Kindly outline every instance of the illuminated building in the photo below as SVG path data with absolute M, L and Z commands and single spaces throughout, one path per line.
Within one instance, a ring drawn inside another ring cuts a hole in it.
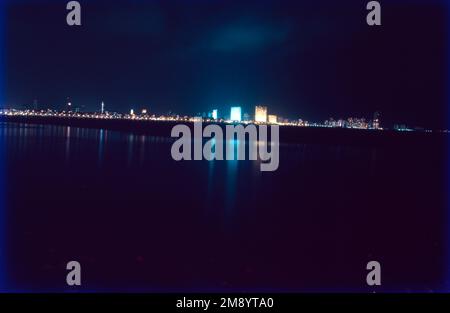
M 346 123 L 347 127 L 347 128 L 366 129 L 368 128 L 368 124 L 365 119 L 366 118 L 348 118 Z
M 72 104 L 69 97 L 67 97 L 67 111 L 71 111 L 71 108 Z
M 275 115 L 268 115 L 268 122 L 272 124 L 276 124 L 277 122 L 277 116 Z
M 255 109 L 255 122 L 267 123 L 267 107 L 265 106 L 256 106 Z
M 379 129 L 380 127 L 380 114 L 381 116 L 380 111 L 379 113 L 378 111 L 374 113 L 373 123 L 372 127 L 375 129 Z
M 0 116 L 34 116 L 57 117 L 74 117 L 86 119 L 92 118 L 113 119 L 125 119 L 141 121 L 171 121 L 200 122 L 205 120 L 210 122 L 212 116 L 219 123 L 227 123 L 238 122 L 244 124 L 248 124 L 253 122 L 252 117 L 247 113 L 243 113 L 241 106 L 231 107 L 230 116 L 219 118 L 217 109 L 207 113 L 208 118 L 204 118 L 200 114 L 196 116 L 190 116 L 186 115 L 182 116 L 172 114 L 156 116 L 155 114 L 150 115 L 147 109 L 141 109 L 142 114 L 136 115 L 134 109 L 131 109 L 129 113 L 122 114 L 114 112 L 106 112 L 104 102 L 101 102 L 101 107 L 103 114 L 97 111 L 95 113 L 83 112 L 76 108 L 72 109 L 73 106 L 68 97 L 63 111 L 58 111 L 50 109 L 40 111 L 28 109 L 24 110 L 16 109 L 4 109 L 0 108 Z M 277 115 L 267 114 L 267 122 L 271 124 L 308 127 L 327 127 L 334 128 L 339 127 L 343 128 L 364 129 L 376 129 L 382 131 L 383 129 L 380 124 L 381 113 L 377 112 L 373 115 L 373 119 L 367 120 L 364 118 L 357 118 L 351 117 L 345 120 L 341 118 L 337 120 L 331 117 L 327 120 L 320 123 L 304 121 L 303 119 L 294 120 L 283 118 Z M 400 131 L 431 131 L 425 129 L 414 127 L 409 127 L 403 124 L 401 125 L 394 125 L 394 129 Z M 446 129 L 445 132 L 450 132 Z
M 230 120 L 232 121 L 236 121 L 240 122 L 242 118 L 241 115 L 241 107 L 231 107 L 230 116 Z

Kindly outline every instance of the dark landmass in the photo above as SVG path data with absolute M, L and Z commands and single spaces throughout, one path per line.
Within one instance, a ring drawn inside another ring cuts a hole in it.
M 358 129 L 336 128 L 304 127 L 290 126 L 280 126 L 280 143 L 315 144 L 357 145 L 370 146 L 409 146 L 414 145 L 421 149 L 425 147 L 434 146 L 444 147 L 448 140 L 448 134 L 443 132 L 398 131 L 390 130 L 364 130 Z M 181 123 L 188 125 L 193 130 L 193 122 L 159 121 L 149 121 L 122 119 L 99 119 L 68 117 L 19 116 L 0 116 L 0 122 L 7 122 L 39 124 L 69 126 L 73 127 L 105 129 L 157 136 L 170 137 L 171 131 L 174 126 Z M 226 124 L 218 124 L 224 128 Z M 205 127 L 210 123 L 203 123 Z

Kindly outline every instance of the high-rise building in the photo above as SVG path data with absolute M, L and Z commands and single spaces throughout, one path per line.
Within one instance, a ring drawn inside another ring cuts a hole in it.
M 71 111 L 72 105 L 72 104 L 69 97 L 67 97 L 67 111 Z
M 236 121 L 240 122 L 242 120 L 241 111 L 241 107 L 231 107 L 230 114 L 230 120 L 232 121 Z
M 213 119 L 217 119 L 218 117 L 218 110 L 216 109 L 215 108 L 212 112 L 212 117 Z
M 268 122 L 272 124 L 276 124 L 277 122 L 277 116 L 275 115 L 268 115 Z
M 101 107 L 101 114 L 104 114 L 104 103 L 102 100 Z
M 267 107 L 265 106 L 256 106 L 255 109 L 255 122 L 267 123 Z
M 380 127 L 380 119 L 381 113 L 377 111 L 377 112 L 374 113 L 373 124 L 374 125 L 372 125 L 374 129 L 379 129 Z

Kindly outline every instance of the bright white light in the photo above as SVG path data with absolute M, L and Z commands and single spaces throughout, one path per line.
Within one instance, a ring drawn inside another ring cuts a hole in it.
M 255 109 L 255 121 L 258 122 L 266 123 L 267 121 L 267 107 L 263 106 L 256 106 Z
M 241 107 L 231 107 L 230 116 L 230 120 L 232 121 L 236 121 L 240 122 L 242 118 L 241 117 Z

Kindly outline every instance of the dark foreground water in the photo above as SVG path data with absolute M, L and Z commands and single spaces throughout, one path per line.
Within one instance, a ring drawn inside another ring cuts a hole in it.
M 102 130 L 4 123 L 0 127 L 0 144 L 5 172 L 4 207 L 0 210 L 1 288 L 7 291 L 370 291 L 444 291 L 447 285 L 448 248 L 445 152 L 442 148 L 417 146 L 382 148 L 311 145 L 283 145 L 280 149 L 280 166 L 277 172 L 261 172 L 258 161 L 173 161 L 170 154 L 171 143 L 168 139 Z M 82 286 L 75 289 L 66 285 L 66 263 L 72 260 L 80 262 L 82 269 Z M 382 269 L 382 286 L 375 288 L 366 286 L 366 264 L 373 260 L 380 261 Z

